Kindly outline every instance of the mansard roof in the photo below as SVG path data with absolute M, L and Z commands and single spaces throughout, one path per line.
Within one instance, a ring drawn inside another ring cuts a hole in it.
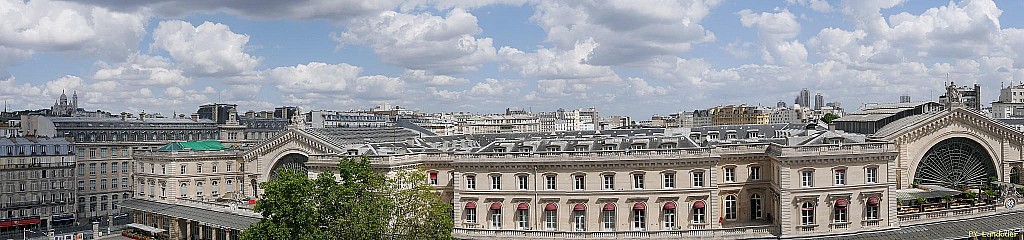
M 169 152 L 170 151 L 216 151 L 230 149 L 226 146 L 221 143 L 221 142 L 213 140 L 204 140 L 206 141 L 183 142 L 173 142 L 165 145 L 158 150 L 159 151 Z

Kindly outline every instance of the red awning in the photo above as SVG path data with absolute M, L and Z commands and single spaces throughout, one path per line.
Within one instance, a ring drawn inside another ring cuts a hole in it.
M 495 202 L 491 204 L 490 209 L 493 210 L 500 210 L 501 208 L 501 204 L 497 202 Z
M 702 201 L 696 201 L 695 203 L 694 201 L 693 208 L 696 209 L 701 209 L 705 208 L 705 203 Z
M 848 205 L 848 201 L 845 199 L 838 199 L 837 201 L 836 199 L 835 206 L 837 208 L 846 208 Z
M 840 173 L 844 173 L 845 171 L 845 169 L 836 169 L 835 172 Z
M 430 179 L 437 179 L 437 172 L 431 172 L 430 175 Z
M 465 208 L 468 209 L 475 209 L 476 207 L 476 203 L 474 202 L 469 202 L 465 204 Z
M 39 218 L 31 218 L 29 219 L 25 219 L 9 221 L 0 222 L 0 228 L 29 225 L 38 224 L 41 222 Z
M 868 201 L 866 202 L 870 205 L 878 205 L 879 203 L 879 198 L 876 196 L 871 196 L 873 197 L 869 197 Z
M 676 209 L 676 204 L 673 202 L 666 202 L 663 207 L 664 210 L 672 210 Z
M 615 209 L 615 205 L 612 203 L 607 203 L 603 206 L 603 210 L 606 211 L 614 211 Z
M 586 205 L 580 203 L 575 205 L 573 210 L 576 211 L 582 211 L 586 210 Z
M 547 211 L 553 211 L 557 210 L 557 205 L 553 203 L 549 203 L 545 206 L 544 210 Z
M 642 202 L 638 202 L 634 204 L 633 209 L 636 210 L 645 210 L 646 208 L 645 204 Z
M 527 210 L 529 209 L 529 205 L 526 203 L 519 203 L 517 207 L 518 210 Z

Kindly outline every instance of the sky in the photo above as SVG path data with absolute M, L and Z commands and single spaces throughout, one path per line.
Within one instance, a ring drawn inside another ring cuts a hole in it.
M 937 100 L 948 80 L 960 85 L 980 83 L 984 102 L 995 101 L 1000 86 L 1024 83 L 1024 0 L 933 1 L 867 0 L 845 1 L 801 0 L 773 1 L 641 1 L 423 0 L 401 1 L 320 0 L 130 1 L 89 0 L 77 1 L 42 1 L 0 0 L 0 97 L 13 109 L 48 109 L 62 92 L 78 92 L 80 108 L 113 112 L 188 113 L 207 103 L 235 103 L 242 110 L 268 110 L 280 106 L 335 110 L 367 109 L 384 103 L 429 112 L 498 113 L 511 106 L 538 111 L 595 107 L 604 115 L 652 116 L 729 104 L 775 105 L 779 100 L 791 104 L 803 87 L 852 111 L 867 103 L 889 103 L 906 94 L 916 101 Z

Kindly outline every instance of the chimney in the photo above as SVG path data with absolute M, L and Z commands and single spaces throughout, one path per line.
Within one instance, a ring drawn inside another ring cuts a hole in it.
M 139 119 L 140 121 L 144 121 L 145 115 L 146 114 L 143 110 L 139 115 Z
M 192 113 L 190 117 L 191 117 L 192 121 L 197 122 L 199 118 L 199 114 L 197 113 Z
M 127 116 L 127 113 L 125 112 L 121 112 L 120 115 L 122 121 L 125 121 Z

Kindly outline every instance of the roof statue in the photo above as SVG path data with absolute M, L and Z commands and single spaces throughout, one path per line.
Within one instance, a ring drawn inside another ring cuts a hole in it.
M 946 88 L 947 91 L 946 96 L 947 109 L 951 109 L 954 107 L 963 107 L 962 96 L 955 83 L 951 82 Z

